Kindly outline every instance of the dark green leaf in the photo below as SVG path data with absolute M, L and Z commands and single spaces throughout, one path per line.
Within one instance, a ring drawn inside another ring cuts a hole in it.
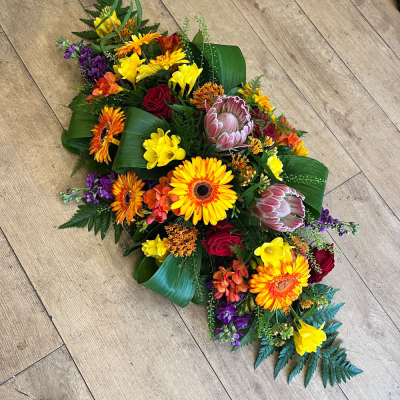
M 317 351 L 314 353 L 312 355 L 309 363 L 307 372 L 305 380 L 305 387 L 307 387 L 310 381 L 314 374 L 316 369 L 319 356 L 320 352 L 320 348 L 318 347 L 317 346 Z
M 98 11 L 93 11 L 89 9 L 84 8 L 86 9 L 84 10 L 90 15 L 96 18 L 99 17 L 100 17 L 100 12 Z M 94 24 L 93 25 L 94 27 Z
M 290 383 L 295 376 L 300 373 L 307 362 L 308 359 L 310 355 L 310 353 L 304 353 L 304 355 L 300 356 L 298 363 L 291 373 L 288 379 L 288 383 Z
M 274 372 L 274 380 L 278 376 L 279 372 L 286 366 L 290 359 L 292 359 L 296 352 L 293 338 L 291 338 L 284 346 L 280 352 L 278 360 L 278 362 L 276 365 Z
M 137 11 L 137 23 L 139 27 L 141 26 L 142 18 L 142 10 L 141 5 L 139 0 L 135 0 Z
M 200 29 L 194 37 L 192 41 L 193 43 L 197 43 L 202 44 L 204 41 L 203 35 L 201 31 Z
M 258 369 L 256 368 L 266 359 L 276 350 L 275 346 L 272 345 L 268 343 L 267 339 L 263 339 L 261 342 L 261 347 L 259 351 L 258 357 L 255 364 L 254 369 Z
M 130 4 L 129 9 L 123 20 L 121 24 L 118 28 L 117 31 L 120 32 L 126 24 L 131 16 L 133 9 L 133 4 L 131 0 Z
M 84 19 L 80 18 L 80 22 L 81 21 L 90 26 L 93 28 L 94 26 L 94 20 L 90 19 Z
M 115 238 L 115 243 L 116 245 L 119 241 L 123 231 L 123 226 L 120 224 L 115 223 L 115 221 L 113 222 Z M 115 214 L 113 214 L 114 216 L 113 218 L 115 219 Z
M 140 253 L 140 254 L 136 260 L 135 268 L 134 270 L 133 277 L 136 281 L 137 280 L 138 268 L 142 261 L 144 260 L 145 256 L 143 253 Z
M 106 213 L 102 213 L 101 230 L 101 238 L 103 241 L 105 237 L 108 230 L 110 226 L 111 220 L 111 208 L 110 211 Z
M 80 154 L 80 151 L 77 149 L 68 145 L 67 143 L 68 131 L 64 129 L 63 130 L 61 138 L 62 144 L 69 152 L 70 152 L 74 154 Z
M 70 33 L 74 34 L 79 37 L 87 39 L 94 39 L 98 38 L 98 36 L 95 30 L 87 30 L 89 31 L 76 32 L 72 32 Z

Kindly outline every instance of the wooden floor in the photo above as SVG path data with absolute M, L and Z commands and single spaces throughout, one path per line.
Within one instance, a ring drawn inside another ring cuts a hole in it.
M 0 384 L 0 399 L 95 400 L 146 399 L 400 399 L 400 261 L 400 15 L 393 0 L 143 0 L 144 17 L 161 22 L 161 31 L 174 31 L 182 27 L 185 16 L 206 16 L 214 42 L 239 45 L 246 57 L 249 78 L 265 73 L 264 91 L 297 128 L 310 132 L 306 139 L 312 155 L 331 169 L 325 204 L 339 219 L 359 221 L 361 228 L 357 237 L 334 238 L 343 253 L 326 282 L 341 288 L 336 298 L 347 303 L 337 316 L 344 323 L 340 331 L 351 361 L 365 373 L 345 384 L 324 390 L 319 376 L 315 377 L 307 390 L 303 389 L 303 376 L 297 376 L 289 386 L 284 372 L 274 381 L 272 377 L 273 360 L 269 360 L 256 371 L 252 370 L 258 348 L 252 345 L 231 354 L 229 347 L 206 343 L 207 331 L 205 309 L 194 305 L 182 309 L 136 284 L 132 277 L 134 257 L 122 258 L 121 249 L 108 237 L 104 242 L 83 230 L 58 231 L 57 227 L 72 215 L 76 205 L 63 205 L 58 196 L 59 191 L 83 183 L 83 174 L 69 178 L 75 159 L 63 149 L 60 142 L 61 129 L 68 126 L 70 114 L 65 106 L 75 94 L 72 88 L 79 76 L 74 64 L 63 59 L 53 43 L 62 35 L 76 41 L 69 32 L 85 28 L 78 18 L 85 18 L 83 7 L 91 4 L 91 0 L 0 0 L 0 160 Z

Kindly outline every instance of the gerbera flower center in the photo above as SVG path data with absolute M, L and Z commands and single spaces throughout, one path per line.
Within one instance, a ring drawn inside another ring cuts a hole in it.
M 292 282 L 292 278 L 290 277 L 283 279 L 276 283 L 276 289 L 279 291 L 284 291 L 290 286 Z
M 193 192 L 196 198 L 200 200 L 206 200 L 211 197 L 212 193 L 212 186 L 207 182 L 201 181 L 203 182 L 198 182 L 194 187 Z
M 100 134 L 100 140 L 103 142 L 105 139 L 108 133 L 108 128 L 106 125 L 102 130 Z
M 129 191 L 125 193 L 124 198 L 124 202 L 125 206 L 129 206 L 131 199 L 132 195 L 131 197 L 131 192 Z

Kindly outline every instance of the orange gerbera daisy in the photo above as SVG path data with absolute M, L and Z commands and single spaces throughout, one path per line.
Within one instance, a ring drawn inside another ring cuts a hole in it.
M 250 293 L 259 293 L 256 298 L 256 304 L 272 311 L 290 306 L 293 301 L 297 299 L 302 291 L 302 287 L 307 286 L 307 279 L 310 277 L 307 258 L 299 255 L 295 260 L 288 263 L 283 262 L 277 267 L 271 266 L 260 266 L 257 268 L 258 274 L 252 275 L 253 279 L 249 280 L 250 288 Z
M 111 159 L 109 155 L 109 146 L 111 142 L 119 146 L 120 141 L 113 137 L 123 132 L 125 119 L 124 112 L 120 108 L 114 109 L 111 107 L 105 106 L 101 112 L 99 119 L 99 124 L 92 129 L 94 136 L 91 141 L 90 148 L 90 154 L 94 154 L 95 161 L 108 163 Z
M 233 178 L 232 171 L 226 171 L 226 165 L 222 165 L 222 161 L 215 158 L 202 159 L 201 157 L 195 157 L 190 161 L 186 160 L 174 170 L 170 185 L 174 188 L 169 194 L 177 195 L 179 200 L 170 205 L 172 209 L 182 208 L 180 215 L 184 215 L 185 220 L 189 220 L 193 213 L 193 224 L 196 225 L 199 220 L 203 219 L 205 224 L 211 223 L 212 225 L 216 225 L 218 221 L 227 219 L 226 210 L 232 208 L 237 198 L 236 192 L 230 189 L 232 185 L 227 185 Z
M 127 54 L 132 51 L 140 56 L 142 54 L 141 47 L 144 44 L 150 44 L 159 37 L 161 37 L 160 33 L 154 32 L 150 32 L 150 33 L 143 35 L 139 33 L 140 36 L 132 35 L 132 41 L 127 42 L 122 46 L 116 49 L 116 56 L 123 57 Z
M 128 225 L 133 221 L 135 221 L 134 217 L 136 214 L 143 218 L 142 209 L 142 203 L 144 191 L 141 190 L 145 184 L 142 180 L 138 179 L 135 173 L 128 171 L 126 175 L 119 175 L 117 180 L 113 184 L 112 190 L 115 200 L 111 205 L 113 211 L 117 212 L 116 222 L 121 225 L 125 218 Z

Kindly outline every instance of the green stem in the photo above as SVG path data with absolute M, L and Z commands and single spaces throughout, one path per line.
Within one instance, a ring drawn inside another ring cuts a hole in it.
M 290 306 L 290 308 L 292 312 L 296 319 L 300 321 L 301 320 L 297 313 L 294 311 L 293 307 Z
M 303 319 L 304 319 L 310 316 L 314 312 L 316 305 L 314 301 L 312 308 L 304 315 L 303 314 Z
M 123 43 L 125 43 L 125 42 L 117 28 L 114 22 L 111 17 L 111 15 L 109 18 L 112 23 L 115 30 L 118 35 Z

